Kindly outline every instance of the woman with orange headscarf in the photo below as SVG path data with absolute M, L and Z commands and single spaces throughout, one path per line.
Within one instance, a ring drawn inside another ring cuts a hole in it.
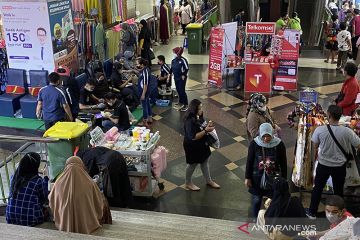
M 49 196 L 49 205 L 53 212 L 55 224 L 58 229 L 62 231 L 89 234 L 100 228 L 102 223 L 111 223 L 111 216 L 106 201 L 99 188 L 90 176 L 89 176 L 81 159 L 77 157 L 71 157 L 67 160 L 64 172 L 55 183 Z

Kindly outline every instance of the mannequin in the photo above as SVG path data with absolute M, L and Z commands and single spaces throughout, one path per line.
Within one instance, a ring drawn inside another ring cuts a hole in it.
M 166 5 L 165 4 L 165 0 L 161 0 L 160 11 L 160 39 L 163 44 L 168 44 L 169 36 L 169 27 L 168 14 L 168 10 Z

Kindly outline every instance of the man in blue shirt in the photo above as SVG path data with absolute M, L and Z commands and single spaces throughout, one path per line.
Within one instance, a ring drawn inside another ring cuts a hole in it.
M 73 119 L 70 107 L 67 102 L 66 97 L 63 91 L 59 88 L 60 82 L 60 75 L 54 72 L 49 75 L 49 80 L 50 84 L 42 88 L 41 89 L 38 96 L 38 102 L 36 110 L 36 114 L 39 119 L 43 119 L 45 123 L 46 130 L 53 126 L 56 123 L 63 120 L 68 119 L 69 121 L 73 121 Z
M 185 92 L 189 68 L 188 61 L 183 57 L 182 56 L 183 52 L 183 48 L 182 47 L 178 47 L 173 49 L 173 51 L 176 56 L 172 61 L 170 74 L 169 75 L 169 80 L 171 79 L 171 75 L 173 74 L 177 92 L 178 92 L 179 98 L 179 102 L 176 107 L 181 111 L 186 112 L 188 108 L 188 100 L 187 96 L 186 91 Z

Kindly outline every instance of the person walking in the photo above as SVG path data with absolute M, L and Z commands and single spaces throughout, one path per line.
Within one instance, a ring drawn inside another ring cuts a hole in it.
M 316 219 L 316 215 L 321 198 L 322 192 L 330 175 L 332 178 L 334 194 L 339 196 L 343 196 L 343 192 L 346 174 L 346 164 L 350 157 L 348 156 L 352 151 L 352 147 L 356 148 L 360 148 L 360 138 L 349 128 L 343 126 L 339 126 L 339 121 L 342 114 L 342 109 L 338 106 L 334 105 L 330 105 L 327 111 L 327 115 L 329 120 L 329 124 L 324 126 L 317 127 L 312 136 L 312 140 L 315 152 L 318 154 L 318 164 L 316 170 L 316 175 L 314 181 L 314 185 L 311 196 L 310 208 L 305 210 L 307 215 L 310 219 Z
M 261 185 L 263 174 L 266 173 L 271 185 L 271 178 L 280 177 L 287 178 L 287 164 L 286 149 L 284 143 L 278 138 L 273 135 L 273 129 L 270 123 L 263 123 L 260 127 L 258 136 L 250 142 L 247 160 L 245 178 L 245 184 L 252 196 L 252 214 L 254 218 L 257 218 L 261 205 L 263 196 L 271 197 L 273 193 L 271 187 L 265 187 Z
M 236 22 L 237 22 L 237 26 L 240 27 L 244 26 L 246 22 L 245 21 L 245 11 L 242 9 L 240 9 L 236 16 L 235 16 L 233 21 Z
M 36 114 L 38 119 L 43 119 L 45 123 L 46 130 L 50 128 L 58 122 L 67 119 L 72 122 L 73 118 L 70 107 L 66 99 L 65 93 L 59 88 L 60 84 L 60 75 L 54 72 L 49 75 L 49 80 L 50 84 L 40 89 L 38 97 L 38 101 L 36 110 Z
M 351 38 L 352 46 L 352 57 L 355 62 L 357 59 L 357 55 L 358 49 L 356 46 L 357 40 L 359 39 L 360 35 L 360 10 L 358 9 L 354 9 L 354 15 L 355 15 L 352 20 L 352 40 Z
M 352 50 L 351 35 L 349 31 L 347 31 L 347 27 L 345 22 L 341 22 L 343 23 L 340 23 L 340 31 L 337 35 L 338 47 L 339 52 L 338 53 L 337 68 L 335 69 L 340 70 L 341 73 L 344 73 L 344 68 L 347 61 L 349 52 L 352 52 Z
M 338 17 L 336 15 L 332 15 L 334 16 L 331 16 L 331 22 L 327 24 L 326 31 L 325 29 L 326 38 L 326 42 L 325 47 L 328 51 L 327 52 L 327 57 L 325 61 L 323 62 L 328 63 L 331 56 L 331 63 L 334 64 L 336 63 L 335 58 L 336 55 L 338 50 L 338 45 L 337 38 L 336 38 L 339 27 Z
M 180 9 L 181 13 L 181 17 L 182 31 L 183 29 L 182 34 L 185 35 L 186 31 L 186 26 L 190 23 L 191 23 L 193 16 L 192 10 L 190 5 L 189 4 L 187 0 L 185 0 L 182 7 Z
M 345 81 L 343 84 L 341 91 L 338 96 L 335 102 L 338 106 L 342 108 L 342 114 L 348 116 L 352 116 L 357 107 L 357 104 L 355 103 L 357 96 L 360 91 L 359 83 L 355 77 L 358 70 L 358 67 L 352 62 L 347 62 L 344 68 Z
M 207 183 L 207 185 L 213 188 L 218 189 L 221 187 L 211 179 L 209 167 L 209 159 L 211 154 L 210 147 L 207 142 L 207 134 L 215 129 L 214 124 L 210 121 L 206 122 L 203 115 L 202 105 L 201 100 L 195 99 L 190 102 L 190 106 L 185 115 L 184 122 L 184 138 L 183 145 L 185 153 L 187 166 L 186 169 L 186 178 L 185 187 L 189 190 L 194 191 L 198 191 L 201 189 L 192 183 L 192 176 L 198 164 L 200 164 L 203 175 Z
M 152 117 L 152 111 L 150 103 L 150 90 L 149 85 L 151 76 L 151 72 L 148 66 L 148 61 L 142 58 L 140 59 L 139 59 L 137 64 L 137 68 L 140 72 L 140 75 L 138 81 L 138 89 L 143 111 L 143 124 L 146 126 L 152 123 L 153 122 Z
M 177 47 L 173 49 L 173 53 L 175 54 L 175 58 L 172 61 L 171 66 L 171 70 L 170 72 L 168 81 L 171 82 L 171 77 L 173 74 L 176 87 L 179 97 L 179 102 L 175 107 L 179 110 L 185 112 L 188 110 L 188 98 L 186 92 L 186 84 L 188 76 L 189 67 L 188 62 L 184 57 L 182 57 L 183 52 L 183 48 L 181 47 Z
M 140 27 L 141 29 L 139 35 L 139 54 L 141 57 L 142 58 L 148 61 L 148 66 L 151 67 L 151 33 L 149 28 L 148 27 L 146 20 L 145 21 L 144 19 L 140 21 Z

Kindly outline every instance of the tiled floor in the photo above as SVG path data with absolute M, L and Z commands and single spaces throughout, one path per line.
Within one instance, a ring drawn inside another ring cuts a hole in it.
M 194 182 L 202 189 L 198 192 L 192 192 L 184 190 L 184 180 L 186 164 L 182 143 L 183 139 L 183 119 L 184 113 L 175 110 L 171 107 L 155 107 L 153 111 L 156 115 L 152 130 L 161 132 L 161 139 L 160 144 L 169 149 L 168 166 L 162 177 L 166 190 L 157 194 L 155 198 L 136 198 L 136 208 L 157 211 L 232 220 L 238 220 L 247 218 L 250 205 L 250 195 L 244 185 L 244 177 L 248 143 L 246 133 L 245 119 L 247 103 L 243 91 L 229 91 L 206 87 L 207 75 L 207 67 L 208 55 L 189 55 L 185 52 L 184 56 L 188 58 L 190 65 L 188 88 L 189 101 L 195 98 L 201 99 L 206 118 L 210 119 L 214 122 L 221 141 L 221 149 L 212 149 L 210 167 L 212 178 L 221 185 L 221 189 L 215 190 L 207 187 L 199 167 L 194 174 Z M 321 94 L 319 101 L 325 109 L 330 103 L 332 99 L 336 96 L 343 81 L 343 76 L 335 71 L 333 65 L 324 63 L 321 58 L 311 58 L 321 54 L 305 52 L 303 54 L 307 59 L 300 59 L 299 78 L 299 90 L 309 87 L 316 88 Z M 287 148 L 289 177 L 291 172 L 296 135 L 296 131 L 288 127 L 286 117 L 287 113 L 293 109 L 298 99 L 298 92 L 272 93 L 269 100 L 269 105 L 278 124 L 282 129 L 282 138 Z M 155 55 L 162 54 L 166 56 L 169 63 L 172 56 L 171 49 L 176 46 L 182 45 L 182 37 L 177 36 L 169 45 L 160 46 L 155 49 Z M 303 194 L 304 205 L 308 206 L 309 194 Z M 355 205 L 349 209 L 353 212 L 359 213 L 359 207 Z M 156 66 L 152 69 L 156 71 Z

